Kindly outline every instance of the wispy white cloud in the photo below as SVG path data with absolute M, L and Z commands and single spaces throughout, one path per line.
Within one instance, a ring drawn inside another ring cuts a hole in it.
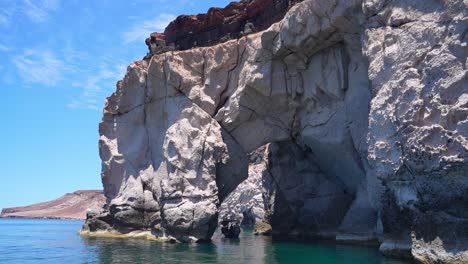
M 57 9 L 59 5 L 59 1 L 57 0 L 39 0 L 34 1 L 28 0 L 24 0 L 23 5 L 21 9 L 23 13 L 27 16 L 34 22 L 39 23 L 44 21 L 48 19 L 50 10 L 51 11 L 53 11 Z
M 123 42 L 126 44 L 137 41 L 141 41 L 147 38 L 151 33 L 156 31 L 160 32 L 164 31 L 165 28 L 170 22 L 176 18 L 176 16 L 172 14 L 159 14 L 156 18 L 148 20 L 142 21 L 134 25 L 131 29 L 127 31 L 122 34 Z
M 113 67 L 109 67 L 107 64 L 103 64 L 100 66 L 100 70 L 90 75 L 82 82 L 76 82 L 72 83 L 73 87 L 81 88 L 83 90 L 81 96 L 73 101 L 67 105 L 69 108 L 80 109 L 99 110 L 97 111 L 101 111 L 104 103 L 103 99 L 115 88 L 115 83 L 117 80 L 122 78 L 126 68 L 122 65 L 114 65 Z
M 48 86 L 54 86 L 63 78 L 63 74 L 67 67 L 62 61 L 57 58 L 55 54 L 48 50 L 42 50 L 38 48 L 25 49 L 23 53 L 15 56 L 12 61 L 18 72 L 18 74 L 24 81 L 29 82 L 36 83 Z
M 52 87 L 66 87 L 78 89 L 78 95 L 66 106 L 76 109 L 101 110 L 104 104 L 104 100 L 115 88 L 115 83 L 125 75 L 126 67 L 123 62 L 109 56 L 104 55 L 100 57 L 90 57 L 83 53 L 74 49 L 70 46 L 65 46 L 61 51 L 55 52 L 37 47 L 26 49 L 12 57 L 11 62 L 15 70 L 21 81 L 27 84 L 37 84 Z M 91 61 L 100 61 L 96 68 L 83 68 L 83 65 L 88 65 Z
M 6 52 L 11 50 L 11 48 L 1 43 L 0 44 L 0 51 L 2 52 Z
M 82 109 L 99 111 L 102 110 L 102 106 L 98 106 L 98 102 L 96 100 L 92 99 L 88 100 L 73 100 L 71 103 L 67 104 L 68 109 L 69 108 L 76 109 Z
M 0 26 L 1 26 L 5 25 L 9 23 L 9 17 L 5 16 L 7 15 L 1 14 L 0 15 Z
M 15 21 L 16 17 L 20 16 L 19 20 L 24 16 L 30 20 L 35 23 L 39 23 L 47 21 L 50 17 L 52 12 L 57 10 L 60 5 L 60 0 L 18 0 L 16 1 L 4 1 L 1 3 L 0 18 L 0 26 L 9 26 Z
M 11 24 L 12 17 L 14 13 L 15 9 L 15 6 L 13 5 L 2 5 L 2 7 L 0 11 L 0 26 L 6 26 L 10 24 Z

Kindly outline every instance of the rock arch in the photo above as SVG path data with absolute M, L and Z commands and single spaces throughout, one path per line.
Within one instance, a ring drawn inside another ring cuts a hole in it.
M 219 203 L 246 177 L 249 160 L 245 154 L 267 143 L 275 142 L 270 161 L 288 164 L 278 167 L 280 179 L 272 172 L 272 180 L 283 192 L 271 202 L 287 204 L 284 215 L 307 216 L 297 222 L 313 225 L 304 225 L 307 232 L 341 231 L 346 236 L 382 232 L 384 236 L 383 251 L 413 250 L 413 255 L 422 259 L 435 257 L 425 247 L 441 252 L 449 250 L 449 257 L 462 258 L 466 252 L 457 245 L 466 245 L 466 194 L 468 189 L 466 131 L 466 48 L 466 4 L 460 0 L 446 1 L 442 4 L 435 1 L 353 1 L 345 0 L 323 1 L 306 0 L 291 8 L 282 21 L 261 32 L 209 47 L 167 52 L 131 64 L 124 79 L 118 83 L 116 91 L 107 101 L 100 129 L 100 152 L 103 163 L 102 176 L 109 210 L 88 224 L 98 223 L 105 228 L 126 232 L 137 229 L 149 229 L 183 240 L 210 238 L 216 226 Z M 294 183 L 307 179 L 317 181 L 303 184 L 325 193 L 305 195 L 298 200 L 288 193 L 288 179 L 302 174 Z M 277 230 L 295 231 L 293 227 L 272 223 Z M 435 240 L 438 235 L 444 241 L 457 241 L 445 247 Z M 437 223 L 436 231 L 429 231 L 430 221 Z M 341 205 L 340 210 L 328 210 L 335 205 Z
M 248 160 L 247 153 L 268 142 L 294 141 L 298 148 L 309 149 L 319 167 L 348 193 L 355 195 L 366 177 L 362 162 L 366 152 L 365 140 L 370 93 L 366 61 L 361 54 L 359 14 L 352 2 L 337 9 L 332 4 L 318 5 L 313 1 L 307 1 L 294 7 L 281 23 L 272 25 L 268 30 L 215 46 L 160 54 L 148 60 L 132 63 L 124 80 L 118 83 L 116 92 L 108 100 L 100 130 L 101 137 L 100 146 L 103 163 L 103 180 L 110 210 L 116 221 L 126 226 L 143 227 L 158 225 L 170 235 L 182 239 L 190 237 L 209 239 L 216 225 L 217 206 L 247 175 Z

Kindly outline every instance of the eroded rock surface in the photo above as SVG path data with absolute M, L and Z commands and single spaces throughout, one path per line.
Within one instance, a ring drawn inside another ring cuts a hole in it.
M 120 231 L 149 230 L 161 236 L 170 236 L 183 241 L 209 239 L 217 225 L 219 208 L 223 201 L 230 201 L 221 209 L 238 217 L 251 202 L 260 201 L 257 189 L 248 203 L 235 188 L 248 177 L 240 188 L 261 182 L 264 217 L 271 225 L 275 235 L 322 236 L 360 243 L 380 242 L 383 253 L 409 254 L 425 263 L 466 262 L 468 230 L 467 119 L 468 110 L 467 55 L 468 2 L 461 0 L 428 1 L 372 0 L 338 0 L 328 1 L 306 0 L 291 7 L 282 20 L 259 32 L 212 46 L 162 53 L 131 64 L 124 79 L 118 83 L 116 92 L 108 99 L 100 129 L 100 152 L 103 163 L 102 177 L 108 205 L 107 211 L 90 217 L 88 229 Z M 261 163 L 250 162 L 247 154 L 270 142 Z M 193 37 L 205 39 L 204 32 Z M 258 172 L 248 173 L 257 165 Z
M 364 35 L 364 52 L 369 60 L 369 78 L 372 83 L 373 98 L 369 118 L 369 164 L 368 177 L 370 185 L 378 179 L 386 188 L 383 193 L 373 187 L 372 200 L 383 202 L 380 207 L 385 232 L 390 240 L 401 236 L 410 241 L 412 231 L 412 255 L 423 262 L 431 263 L 437 254 L 441 261 L 467 260 L 468 222 L 468 164 L 467 160 L 468 136 L 467 120 L 468 108 L 467 55 L 468 5 L 467 1 L 367 1 L 363 9 L 369 16 Z
M 219 222 L 226 220 L 233 222 L 237 222 L 244 226 L 254 226 L 265 219 L 265 212 L 264 193 L 262 181 L 267 171 L 268 146 L 265 145 L 250 153 L 250 161 L 248 173 L 248 178 L 238 185 L 236 189 L 224 200 L 219 209 Z

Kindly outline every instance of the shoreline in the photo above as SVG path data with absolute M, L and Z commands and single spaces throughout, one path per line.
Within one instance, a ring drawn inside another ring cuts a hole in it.
M 411 247 L 399 240 L 385 239 L 377 239 L 375 238 L 367 240 L 360 236 L 354 235 L 354 236 L 342 234 L 335 238 L 332 238 L 324 236 L 303 237 L 293 236 L 270 236 L 272 242 L 288 242 L 308 244 L 330 244 L 348 246 L 374 248 L 383 256 L 393 259 L 398 260 L 415 261 L 415 259 L 411 254 Z M 157 241 L 163 243 L 185 243 L 169 237 L 160 237 L 155 235 L 150 231 L 134 231 L 125 234 L 115 231 L 101 231 L 93 232 L 80 230 L 76 233 L 81 237 L 102 238 L 129 239 L 137 239 L 153 241 Z M 189 241 L 189 243 L 199 243 L 195 241 Z
M 258 236 L 253 235 L 252 229 L 245 229 L 239 240 L 226 239 L 218 229 L 212 240 L 201 243 L 174 243 L 150 236 L 151 230 L 138 231 L 131 234 L 119 235 L 110 230 L 99 234 L 78 233 L 79 227 L 79 222 L 69 222 L 65 225 L 55 221 L 30 221 L 10 221 L 11 225 L 0 225 L 3 236 L 14 238 L 13 240 L 2 240 L 0 248 L 13 249 L 5 257 L 7 262 L 20 262 L 25 259 L 34 259 L 39 262 L 47 263 L 52 262 L 77 263 L 92 262 L 96 260 L 102 260 L 132 262 L 144 261 L 150 263 L 184 263 L 188 262 L 199 263 L 269 263 L 274 261 L 279 264 L 296 263 L 290 259 L 302 262 L 307 259 L 336 259 L 338 264 L 344 264 L 349 263 L 349 259 L 360 260 L 355 263 L 369 264 L 378 263 L 388 259 L 381 256 L 376 248 L 372 248 L 356 246 L 336 247 L 333 244 L 321 241 L 316 243 L 294 243 L 278 241 L 271 241 L 270 237 Z M 285 252 L 286 258 L 278 256 L 276 252 Z M 397 264 L 411 264 L 411 262 L 404 261 Z M 162 237 L 163 235 L 153 231 L 152 233 Z M 32 251 L 30 245 L 35 246 Z
M 392 259 L 413 260 L 415 259 L 410 255 L 411 249 L 396 247 L 393 245 L 395 241 L 383 241 L 380 243 L 374 240 L 365 242 L 358 239 L 342 240 L 344 239 L 333 239 L 321 236 L 316 236 L 312 239 L 306 239 L 305 237 L 287 236 L 273 236 L 275 235 L 271 236 L 271 242 L 291 242 L 309 244 L 313 244 L 320 243 L 350 246 L 374 248 L 379 251 L 383 255 Z M 99 238 L 122 239 L 134 239 L 151 241 L 155 241 L 163 243 L 184 243 L 170 237 L 158 236 L 149 230 L 135 231 L 127 233 L 122 233 L 115 231 L 100 231 L 94 232 L 78 230 L 75 234 L 84 238 Z M 33 218 L 29 217 L 0 217 L 0 220 L 4 219 L 37 220 L 62 220 L 85 221 L 83 219 L 40 217 Z M 383 250 L 380 248 L 382 244 L 391 245 L 387 250 Z M 190 241 L 193 243 L 198 243 L 195 241 Z
M 80 221 L 84 221 L 87 219 L 81 218 L 75 218 L 57 217 L 31 217 L 13 216 L 0 216 L 0 220 L 3 219 L 20 219 L 39 220 L 67 220 Z

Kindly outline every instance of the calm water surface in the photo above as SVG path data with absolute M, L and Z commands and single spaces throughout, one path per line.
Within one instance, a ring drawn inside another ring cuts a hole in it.
M 311 244 L 284 242 L 272 242 L 269 237 L 255 236 L 248 230 L 242 231 L 240 241 L 225 240 L 219 232 L 215 233 L 212 243 L 204 244 L 169 244 L 150 241 L 131 239 L 85 238 L 78 236 L 77 232 L 82 225 L 83 221 L 47 220 L 12 219 L 0 219 L 0 263 L 139 263 L 220 263 L 224 264 L 249 263 L 261 263 L 276 264 L 291 263 L 298 264 L 302 263 L 321 264 L 407 264 L 408 262 L 387 259 L 381 256 L 375 248 L 338 245 L 325 243 Z

